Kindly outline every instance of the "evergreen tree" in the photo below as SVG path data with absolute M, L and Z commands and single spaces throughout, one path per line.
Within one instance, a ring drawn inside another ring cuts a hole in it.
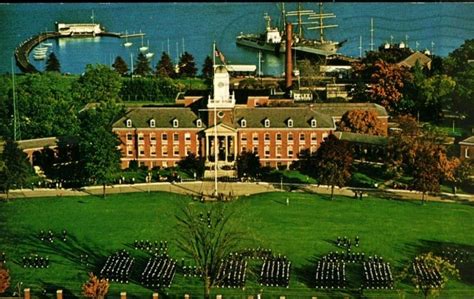
M 8 200 L 9 190 L 13 187 L 22 187 L 26 182 L 27 177 L 32 174 L 32 168 L 27 158 L 27 155 L 18 147 L 18 143 L 10 139 L 8 139 L 5 144 L 3 151 L 0 156 L 3 163 L 3 167 L 0 171 L 0 187 L 6 194 Z
M 54 52 L 52 52 L 49 56 L 47 61 L 46 64 L 45 71 L 50 72 L 60 72 L 60 64 Z
M 258 156 L 255 152 L 245 151 L 241 153 L 240 153 L 237 158 L 237 170 L 239 178 L 245 177 L 256 178 L 261 172 L 261 168 L 260 161 Z
M 162 52 L 162 53 L 161 57 L 156 66 L 155 73 L 156 76 L 161 77 L 166 77 L 175 78 L 176 76 L 175 67 L 174 69 L 173 63 L 170 57 L 166 52 Z
M 113 65 L 112 66 L 116 72 L 120 74 L 122 76 L 126 75 L 129 69 L 128 66 L 121 56 L 117 56 Z
M 188 52 L 184 52 L 184 54 L 180 57 L 179 66 L 179 72 L 178 72 L 180 77 L 195 77 L 197 73 L 197 69 L 195 64 L 194 57 L 190 54 Z
M 202 67 L 202 74 L 205 79 L 209 79 L 212 78 L 213 74 L 213 61 L 211 57 L 209 56 L 208 55 L 205 59 L 205 60 Z
M 136 65 L 136 69 L 135 67 L 134 74 L 137 75 L 146 76 L 150 74 L 151 72 L 150 62 L 149 61 L 143 53 L 140 53 L 137 58 Z

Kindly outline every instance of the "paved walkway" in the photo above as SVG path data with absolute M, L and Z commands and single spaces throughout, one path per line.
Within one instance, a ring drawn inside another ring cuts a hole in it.
M 191 181 L 193 182 L 171 183 L 166 182 L 156 183 L 123 184 L 119 185 L 107 186 L 106 191 L 107 194 L 121 193 L 140 192 L 163 191 L 190 195 L 201 198 L 210 199 L 214 191 L 214 182 L 204 181 Z M 322 194 L 330 194 L 331 190 L 326 186 L 320 186 L 308 184 L 293 184 L 267 183 L 263 182 L 257 183 L 250 183 L 234 182 L 230 183 L 218 182 L 218 191 L 224 196 L 229 197 L 240 197 L 258 193 L 281 191 L 281 186 L 286 191 L 315 193 Z M 102 186 L 92 186 L 83 188 L 79 190 L 67 189 L 35 188 L 34 190 L 30 189 L 10 190 L 9 199 L 58 196 L 75 196 L 102 195 Z M 390 189 L 357 189 L 363 191 L 364 197 L 368 194 L 383 198 L 399 200 L 421 200 L 421 193 L 413 191 Z M 453 195 L 452 193 L 442 193 L 435 195 L 425 195 L 427 201 L 452 202 L 469 202 L 474 204 L 474 195 L 462 194 Z M 347 188 L 336 188 L 334 190 L 334 195 L 341 195 L 355 198 L 353 189 Z M 6 194 L 0 194 L 0 198 L 6 198 Z

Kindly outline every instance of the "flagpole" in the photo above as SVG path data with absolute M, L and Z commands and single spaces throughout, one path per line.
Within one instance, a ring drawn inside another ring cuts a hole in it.
M 213 45 L 213 50 L 212 54 L 213 60 L 213 69 L 214 67 L 216 63 L 215 64 L 216 49 L 216 45 L 214 40 Z
M 15 82 L 14 69 L 13 56 L 11 60 L 12 78 L 13 98 L 13 102 L 14 126 L 14 135 L 13 133 L 14 141 L 18 140 L 17 139 L 17 113 L 16 108 L 15 89 Z

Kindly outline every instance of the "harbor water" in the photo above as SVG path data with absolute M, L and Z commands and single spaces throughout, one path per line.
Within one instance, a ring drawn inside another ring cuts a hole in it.
M 212 54 L 213 40 L 229 64 L 249 64 L 258 65 L 258 51 L 235 45 L 235 37 L 241 33 L 259 33 L 265 31 L 264 12 L 272 17 L 273 26 L 280 22 L 280 3 L 272 2 L 242 3 L 168 3 L 44 3 L 0 4 L 0 73 L 11 72 L 11 62 L 15 48 L 23 41 L 42 32 L 55 30 L 55 22 L 66 23 L 99 23 L 109 32 L 145 33 L 142 44 L 149 45 L 149 51 L 155 54 L 150 60 L 153 68 L 163 52 L 168 52 L 175 63 L 184 50 L 191 53 L 195 58 L 199 73 L 206 56 Z M 362 54 L 371 48 L 371 19 L 373 19 L 373 41 L 375 49 L 384 42 L 407 42 L 410 48 L 433 51 L 435 55 L 446 56 L 468 39 L 474 38 L 474 3 L 324 3 L 324 10 L 335 14 L 337 18 L 326 20 L 330 24 L 338 24 L 339 27 L 325 30 L 326 38 L 335 41 L 348 40 L 339 52 L 346 55 L 356 57 L 360 56 L 360 39 L 362 36 Z M 130 67 L 135 61 L 142 43 L 142 38 L 131 38 L 132 47 L 123 47 L 124 39 L 109 37 L 91 37 L 87 38 L 66 38 L 47 41 L 53 43 L 47 53 L 54 52 L 60 61 L 62 72 L 78 74 L 83 73 L 87 64 L 112 64 L 116 56 L 121 56 Z M 284 70 L 282 63 L 285 57 L 263 52 L 261 64 L 263 73 L 270 75 L 280 75 Z M 46 60 L 35 60 L 31 51 L 29 59 L 38 70 L 44 70 Z M 319 10 L 317 3 L 302 3 L 305 9 Z M 296 9 L 296 3 L 286 3 L 286 11 Z M 317 37 L 316 32 L 309 32 L 306 37 Z

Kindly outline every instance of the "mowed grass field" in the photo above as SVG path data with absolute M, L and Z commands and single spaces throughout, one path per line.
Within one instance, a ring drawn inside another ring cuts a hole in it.
M 0 203 L 0 250 L 7 253 L 7 266 L 10 270 L 12 281 L 9 293 L 14 292 L 18 282 L 23 282 L 23 287 L 31 288 L 33 295 L 48 294 L 43 298 L 52 298 L 57 288 L 63 289 L 66 298 L 81 297 L 81 286 L 87 279 L 87 272 L 98 273 L 109 255 L 120 249 L 126 249 L 137 259 L 132 269 L 132 281 L 128 284 L 111 283 L 108 298 L 119 298 L 120 291 L 126 291 L 129 298 L 151 298 L 152 290 L 140 286 L 136 281 L 145 265 L 148 255 L 133 248 L 133 240 L 168 241 L 170 256 L 180 263 L 183 256 L 188 264 L 192 262 L 175 246 L 176 230 L 176 216 L 184 205 L 194 205 L 204 210 L 213 204 L 224 204 L 235 213 L 233 223 L 248 234 L 249 238 L 242 246 L 271 248 L 274 253 L 285 255 L 292 262 L 289 288 L 261 287 L 257 282 L 261 261 L 249 261 L 246 289 L 214 289 L 212 294 L 223 294 L 225 298 L 246 298 L 261 291 L 263 298 L 276 298 L 280 295 L 285 295 L 289 298 L 331 297 L 342 298 L 345 294 L 356 298 L 362 275 L 359 265 L 347 265 L 349 290 L 329 292 L 314 289 L 315 264 L 320 257 L 332 251 L 342 251 L 333 244 L 338 236 L 352 238 L 360 236 L 360 247 L 353 247 L 353 252 L 364 252 L 366 256 L 373 255 L 381 256 L 392 265 L 392 272 L 395 276 L 416 254 L 431 251 L 436 252 L 448 247 L 471 251 L 471 261 L 462 265 L 460 281 L 450 281 L 441 294 L 441 298 L 474 298 L 474 206 L 465 204 L 431 203 L 422 206 L 419 202 L 409 202 L 366 197 L 362 201 L 344 197 L 337 197 L 332 201 L 325 195 L 298 193 L 269 193 L 250 196 L 227 203 L 202 203 L 194 201 L 188 196 L 159 192 L 110 195 L 105 199 L 93 196 L 87 197 L 38 198 L 15 200 Z M 185 293 L 191 294 L 193 298 L 200 298 L 203 294 L 200 279 L 185 277 L 178 271 L 170 289 L 160 290 L 161 298 L 182 298 Z M 405 282 L 396 282 L 396 291 L 364 291 L 364 296 L 378 298 L 421 297 L 413 292 L 413 287 Z M 49 269 L 22 269 L 21 258 L 31 254 L 48 255 L 51 262 Z M 47 231 L 51 229 L 57 237 L 64 228 L 68 231 L 68 240 L 63 242 L 57 238 L 51 243 L 40 241 L 38 237 L 40 230 Z M 80 254 L 89 254 L 89 266 L 80 261 Z

